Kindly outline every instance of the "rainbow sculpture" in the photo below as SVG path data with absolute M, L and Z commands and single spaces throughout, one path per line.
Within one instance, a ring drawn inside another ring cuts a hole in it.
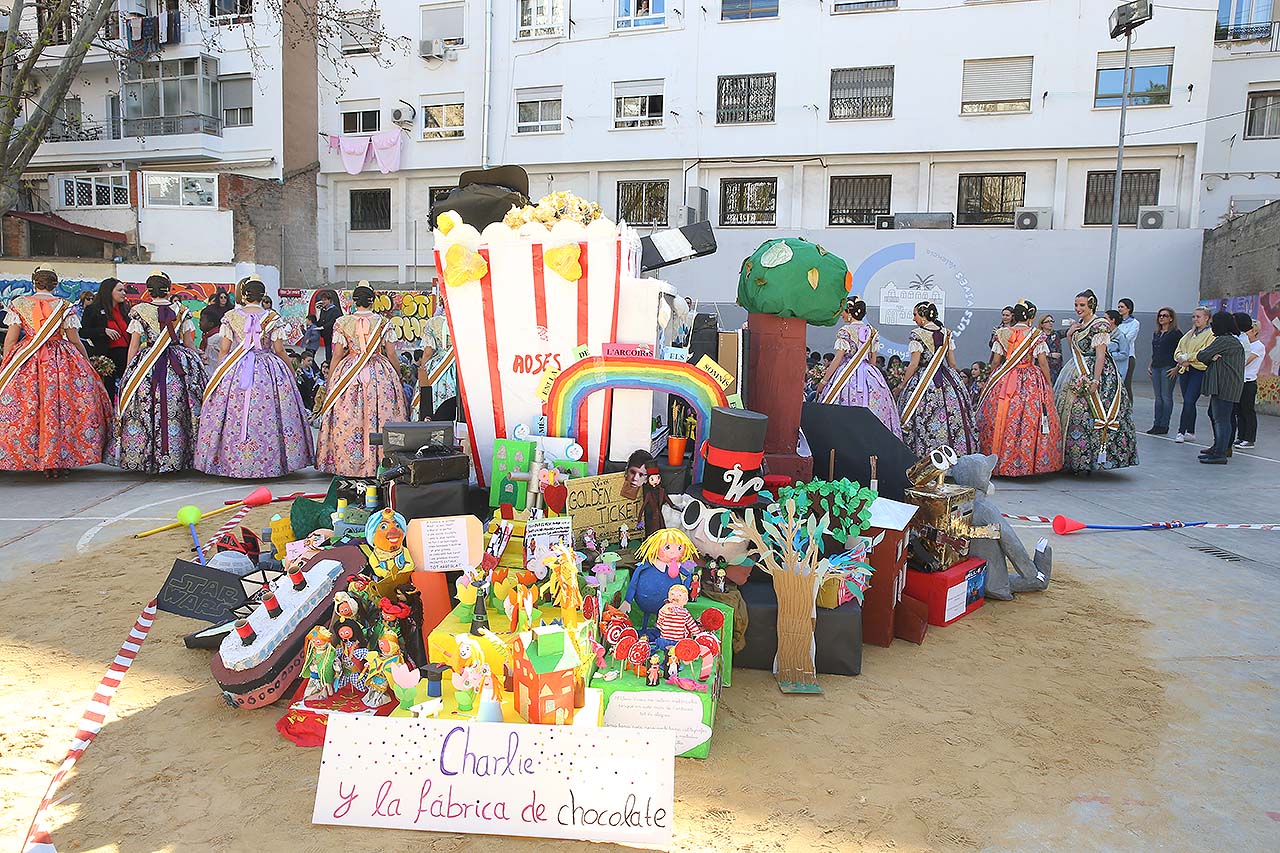
M 547 435 L 574 438 L 586 448 L 580 427 L 580 408 L 592 392 L 613 389 L 632 389 L 674 394 L 688 402 L 696 414 L 699 438 L 704 437 L 714 407 L 726 407 L 728 403 L 724 390 L 705 370 L 687 362 L 640 357 L 598 356 L 579 360 L 560 373 L 552 384 L 546 404 Z M 702 478 L 703 460 L 695 445 L 695 480 Z

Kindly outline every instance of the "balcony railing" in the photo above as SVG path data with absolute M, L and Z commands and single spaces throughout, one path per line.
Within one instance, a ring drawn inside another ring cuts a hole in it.
M 65 121 L 55 122 L 46 132 L 44 136 L 44 142 L 72 142 L 95 141 L 105 139 L 119 139 L 121 135 L 119 123 L 87 121 Z
M 1275 21 L 1232 26 L 1219 23 L 1216 27 L 1215 42 L 1264 42 L 1268 43 L 1260 50 L 1280 51 L 1280 22 Z
M 198 133 L 221 136 L 223 127 L 222 118 L 200 115 L 185 115 L 148 118 L 127 119 L 103 122 L 89 121 L 57 122 L 47 130 L 43 140 L 47 143 L 64 142 L 79 142 L 133 138 L 167 136 Z

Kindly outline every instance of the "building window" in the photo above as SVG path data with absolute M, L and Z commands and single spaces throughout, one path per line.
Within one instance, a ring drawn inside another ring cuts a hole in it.
M 457 186 L 434 186 L 429 188 L 430 205 L 433 207 L 440 202 L 446 199 Z
M 253 6 L 253 0 L 209 0 L 209 15 L 214 25 L 226 25 L 248 23 L 252 22 Z
M 1215 39 L 1219 41 L 1252 40 L 1270 39 L 1272 34 L 1273 8 L 1273 0 L 1219 0 Z
M 891 175 L 876 175 L 872 176 L 837 176 L 831 178 L 829 206 L 829 224 L 834 226 L 843 225 L 874 225 L 876 216 L 890 214 Z
M 225 127 L 237 127 L 253 125 L 252 88 L 253 84 L 250 77 L 220 79 L 221 95 Z
M 1129 106 L 1169 105 L 1170 91 L 1174 52 L 1173 47 L 1164 49 L 1138 50 L 1131 51 L 1129 90 Z M 1119 107 L 1123 96 L 1125 77 L 1124 64 L 1124 50 L 1098 53 L 1096 78 L 1095 107 Z
M 68 95 L 54 109 L 53 116 L 44 137 L 45 141 L 53 142 L 60 141 L 83 141 L 92 138 L 95 128 L 86 128 L 82 120 L 82 103 L 80 98 Z
M 380 12 L 374 9 L 340 13 L 338 28 L 340 36 L 341 50 L 344 55 L 371 54 L 378 52 L 384 35 L 380 19 Z
M 721 17 L 723 21 L 741 20 L 767 18 L 777 18 L 779 5 L 778 0 L 721 0 Z
M 669 181 L 619 181 L 617 186 L 618 190 L 617 218 L 633 226 L 658 227 L 666 227 L 668 223 Z
M 1014 210 L 1024 204 L 1026 173 L 1003 174 L 959 175 L 957 225 L 1012 225 L 1014 221 Z
M 1139 206 L 1158 205 L 1160 176 L 1160 170 L 1126 170 L 1123 174 L 1121 189 L 1119 225 L 1137 225 Z M 1091 171 L 1087 172 L 1084 221 L 1084 225 L 1109 225 L 1111 221 L 1114 196 L 1115 171 Z
M 68 177 L 62 180 L 63 196 L 63 207 L 128 207 L 130 200 L 127 174 L 87 174 Z
M 559 37 L 564 34 L 564 0 L 518 0 L 519 21 L 516 39 Z
M 460 138 L 464 137 L 464 105 L 461 95 L 450 96 L 448 103 L 423 104 L 423 139 L 439 139 Z
M 718 78 L 716 124 L 769 123 L 774 121 L 775 108 L 776 74 L 722 76 Z
M 614 129 L 649 127 L 662 127 L 664 117 L 664 81 L 660 80 L 644 81 L 614 82 Z
M 73 37 L 76 26 L 74 15 L 66 14 L 56 20 L 51 30 L 49 45 L 69 45 Z M 51 16 L 50 9 L 44 4 L 40 4 L 36 6 L 37 18 L 37 27 L 39 31 L 44 31 L 49 24 Z
M 562 131 L 562 96 L 560 87 L 548 87 L 540 89 L 518 90 L 516 94 L 517 106 L 516 134 L 557 133 Z
M 831 120 L 892 117 L 893 107 L 894 66 L 878 66 L 874 67 L 833 69 L 831 73 L 829 115 Z
M 728 179 L 720 181 L 720 226 L 772 226 L 776 224 L 777 178 L 756 178 L 752 179 Z
M 615 0 L 616 4 L 615 21 L 615 29 L 621 30 L 660 26 L 665 25 L 665 0 Z
M 895 9 L 899 6 L 897 0 L 847 0 L 843 2 L 836 2 L 833 7 L 833 13 L 875 11 Z
M 421 7 L 421 39 L 424 43 L 440 39 L 446 47 L 461 47 L 465 45 L 465 4 L 460 2 L 444 2 Z
M 967 114 L 1010 112 L 1029 112 L 1031 108 L 1033 57 L 1016 57 L 972 60 L 965 60 L 963 66 L 962 97 L 961 112 Z
M 221 135 L 223 122 L 217 59 L 209 56 L 196 58 L 172 59 L 150 62 L 123 62 L 126 79 L 122 92 L 124 115 L 124 137 L 141 137 L 194 133 Z
M 150 207 L 216 207 L 217 176 L 213 175 L 167 173 L 148 173 L 146 177 L 146 204 Z
M 351 134 L 374 133 L 379 131 L 381 114 L 377 108 L 372 110 L 361 110 L 345 111 L 341 112 L 344 134 Z
M 1245 139 L 1263 139 L 1280 138 L 1280 91 L 1249 93 L 1245 132 Z
M 391 229 L 391 191 L 388 187 L 379 189 L 354 189 L 349 191 L 350 213 L 350 231 L 386 231 Z

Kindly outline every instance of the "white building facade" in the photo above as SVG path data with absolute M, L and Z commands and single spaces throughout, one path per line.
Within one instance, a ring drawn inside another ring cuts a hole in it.
M 1268 0 L 1221 0 L 1217 22 L 1208 113 L 1210 120 L 1206 122 L 1200 209 L 1202 225 L 1209 229 L 1232 217 L 1242 215 L 1280 198 L 1280 5 Z
M 716 226 L 717 254 L 663 270 L 662 276 L 699 301 L 720 305 L 732 324 L 739 264 L 761 241 L 776 236 L 806 236 L 845 258 L 855 273 L 855 288 L 875 307 L 886 288 L 940 288 L 951 326 L 989 325 L 1001 306 L 1022 296 L 1058 312 L 1085 286 L 1103 294 L 1125 45 L 1107 37 L 1111 0 L 974 2 L 959 0 L 876 0 L 807 4 L 792 0 L 724 0 L 702 5 L 663 0 L 494 0 L 488 32 L 484 1 L 449 2 L 383 5 L 380 22 L 389 40 L 379 47 L 351 44 L 356 75 L 342 92 L 321 94 L 320 131 L 349 136 L 404 128 L 399 170 L 346 173 L 339 154 L 322 149 L 319 218 L 321 275 L 336 283 L 359 280 L 425 286 L 434 279 L 429 202 L 469 167 L 514 163 L 530 171 L 532 197 L 564 189 L 600 202 L 609 216 L 624 219 L 646 232 L 705 217 Z M 1143 316 L 1166 302 L 1195 303 L 1200 249 L 1199 181 L 1214 43 L 1214 13 L 1163 9 L 1135 35 L 1116 295 L 1134 297 Z M 941 213 L 943 229 L 877 229 L 886 214 Z M 1153 227 L 1137 228 L 1139 208 L 1159 208 Z M 1034 214 L 1023 226 L 1014 227 L 1018 210 Z

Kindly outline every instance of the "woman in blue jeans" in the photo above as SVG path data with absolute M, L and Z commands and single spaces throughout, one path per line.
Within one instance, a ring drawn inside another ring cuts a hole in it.
M 1174 354 L 1183 334 L 1178 327 L 1176 313 L 1171 307 L 1163 307 L 1158 310 L 1155 330 L 1152 337 L 1152 360 L 1147 370 L 1152 382 L 1155 400 L 1154 426 L 1146 432 L 1152 435 L 1164 435 L 1168 433 L 1173 407 L 1173 391 L 1176 380 L 1169 373 L 1176 365 Z
M 1193 328 L 1181 338 L 1175 349 L 1175 366 L 1167 374 L 1171 376 L 1179 376 L 1183 400 L 1179 429 L 1174 441 L 1178 443 L 1195 438 L 1196 414 L 1196 405 L 1201 395 L 1201 388 L 1204 376 L 1205 365 L 1197 359 L 1198 352 L 1206 347 L 1214 336 L 1209 328 L 1210 314 L 1208 309 L 1202 306 L 1193 311 Z
M 1207 365 L 1203 380 L 1203 393 L 1210 398 L 1209 412 L 1214 432 L 1214 443 L 1209 449 L 1201 453 L 1199 461 L 1205 464 L 1228 464 L 1228 457 L 1232 444 L 1234 410 L 1240 399 L 1244 382 L 1245 351 L 1238 338 L 1238 326 L 1236 318 L 1227 311 L 1214 313 L 1211 322 L 1214 339 L 1198 353 L 1200 361 Z

